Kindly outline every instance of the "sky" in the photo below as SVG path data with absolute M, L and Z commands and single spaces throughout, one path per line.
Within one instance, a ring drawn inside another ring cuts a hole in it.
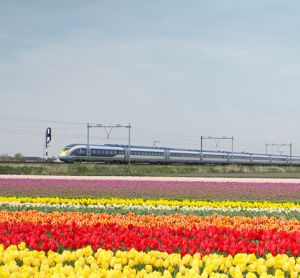
M 51 127 L 53 136 L 49 151 L 50 156 L 56 156 L 64 146 L 73 143 L 86 143 L 86 123 L 132 124 L 132 144 L 150 146 L 156 141 L 156 145 L 166 147 L 200 148 L 200 136 L 233 137 L 235 151 L 265 152 L 265 143 L 293 144 L 293 153 L 300 156 L 300 131 L 298 124 L 300 105 L 300 1 L 270 0 L 251 1 L 231 0 L 197 0 L 193 1 L 165 0 L 150 1 L 142 0 L 79 1 L 75 0 L 10 1 L 0 0 L 0 154 L 43 155 L 46 128 Z M 125 145 L 128 141 L 128 129 L 113 129 L 108 140 L 103 128 L 93 128 L 91 132 L 91 143 L 98 144 L 117 143 Z M 230 150 L 231 144 L 229 140 L 204 140 L 203 149 Z M 288 147 L 270 147 L 269 152 L 288 154 Z

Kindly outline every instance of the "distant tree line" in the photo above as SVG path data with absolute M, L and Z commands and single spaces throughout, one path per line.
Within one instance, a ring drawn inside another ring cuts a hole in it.
M 45 160 L 46 159 L 36 156 L 24 156 L 20 151 L 13 156 L 11 156 L 7 154 L 1 154 L 0 157 L 0 162 L 44 162 Z M 50 162 L 53 162 L 57 160 L 57 158 L 53 156 L 47 160 Z

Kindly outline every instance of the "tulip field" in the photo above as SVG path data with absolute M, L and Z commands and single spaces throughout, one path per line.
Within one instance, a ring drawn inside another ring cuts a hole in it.
M 300 277 L 300 180 L 265 180 L 174 178 L 78 177 L 0 176 L 0 277 Z

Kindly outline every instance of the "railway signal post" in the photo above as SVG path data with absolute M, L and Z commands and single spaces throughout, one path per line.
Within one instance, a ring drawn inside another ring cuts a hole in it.
M 48 145 L 50 142 L 52 138 L 51 133 L 51 128 L 49 127 L 46 129 L 45 144 L 46 142 L 45 147 L 45 157 L 47 163 L 48 160 Z

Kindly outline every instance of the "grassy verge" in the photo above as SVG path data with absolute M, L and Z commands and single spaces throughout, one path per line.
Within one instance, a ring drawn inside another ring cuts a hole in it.
M 251 166 L 229 165 L 224 166 L 200 165 L 130 165 L 132 166 L 124 165 L 94 164 L 90 163 L 75 163 L 71 164 L 57 163 L 42 164 L 6 163 L 2 163 L 0 166 L 0 174 L 33 175 L 63 175 L 78 176 L 82 175 L 93 176 L 188 176 L 195 177 L 199 176 L 230 177 L 267 177 L 296 178 L 300 178 L 300 167 L 288 167 L 266 166 Z

